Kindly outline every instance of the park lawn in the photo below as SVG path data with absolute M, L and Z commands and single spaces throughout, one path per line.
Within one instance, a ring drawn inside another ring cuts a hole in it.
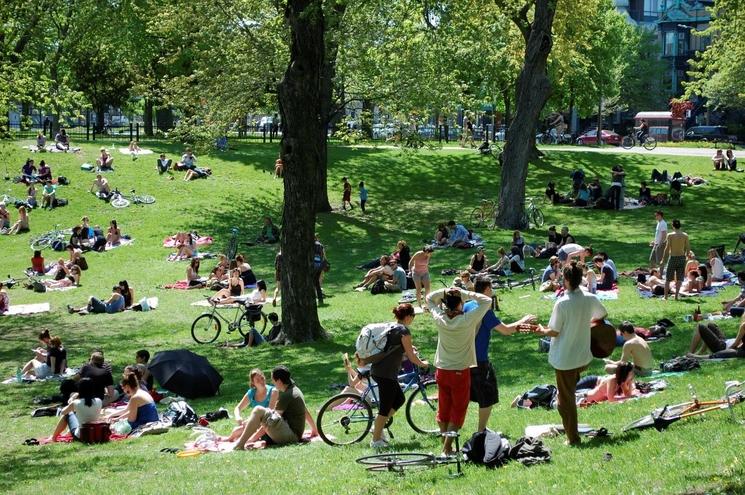
M 215 237 L 214 252 L 226 244 L 232 226 L 237 226 L 245 240 L 256 235 L 262 214 L 280 218 L 282 183 L 271 176 L 277 146 L 250 145 L 200 158 L 200 165 L 213 168 L 213 177 L 188 183 L 156 175 L 153 155 L 135 161 L 116 153 L 115 172 L 108 175 L 113 187 L 155 195 L 157 204 L 117 211 L 86 193 L 94 174 L 80 171 L 82 161 L 94 162 L 99 144 L 84 144 L 80 155 L 34 155 L 51 163 L 55 175 L 67 175 L 72 185 L 60 188 L 59 196 L 71 199 L 68 207 L 31 213 L 32 234 L 0 238 L 0 274 L 20 277 L 31 256 L 28 238 L 57 224 L 74 225 L 84 214 L 102 226 L 114 217 L 135 244 L 101 254 L 90 253 L 80 289 L 40 294 L 18 287 L 9 291 L 13 303 L 51 302 L 53 312 L 34 316 L 0 319 L 0 376 L 10 376 L 28 359 L 41 327 L 61 336 L 72 365 L 82 365 L 91 349 L 101 347 L 118 374 L 141 347 L 154 351 L 185 347 L 208 357 L 226 378 L 217 397 L 190 401 L 200 415 L 223 406 L 231 410 L 245 391 L 249 369 L 287 363 L 314 412 L 331 394 L 328 385 L 345 381 L 340 353 L 351 352 L 358 329 L 366 323 L 388 320 L 396 295 L 373 296 L 350 290 L 363 274 L 353 266 L 392 249 L 398 239 L 406 239 L 414 250 L 431 236 L 438 221 L 465 220 L 481 198 L 495 198 L 500 174 L 493 160 L 471 151 L 426 151 L 402 154 L 396 150 L 335 147 L 330 150 L 329 187 L 332 204 L 339 207 L 342 176 L 365 181 L 370 191 L 369 212 L 336 212 L 319 215 L 317 228 L 333 267 L 323 283 L 330 298 L 318 314 L 329 334 L 329 341 L 276 348 L 265 346 L 246 351 L 195 345 L 189 334 L 190 324 L 203 308 L 189 306 L 209 291 L 167 291 L 156 286 L 185 278 L 186 263 L 168 263 L 161 239 L 179 230 L 192 229 Z M 701 398 L 720 397 L 726 380 L 743 379 L 741 361 L 705 363 L 700 371 L 668 379 L 669 389 L 651 398 L 614 405 L 602 404 L 580 411 L 580 421 L 611 430 L 610 439 L 588 441 L 579 449 L 566 448 L 561 437 L 546 440 L 554 455 L 550 464 L 527 468 L 514 464 L 491 472 L 469 465 L 463 478 L 448 480 L 446 468 L 403 476 L 367 474 L 353 459 L 371 452 L 366 442 L 344 449 L 319 444 L 183 459 L 158 452 L 165 447 L 183 447 L 191 432 L 177 428 L 167 434 L 91 447 L 80 445 L 21 446 L 24 438 L 48 436 L 56 419 L 31 419 L 32 397 L 54 393 L 54 384 L 4 385 L 0 394 L 1 490 L 14 495 L 52 489 L 60 493 L 194 493 L 210 491 L 230 493 L 496 493 L 677 493 L 701 491 L 739 492 L 745 490 L 745 470 L 741 461 L 742 428 L 720 413 L 676 424 L 666 432 L 621 433 L 622 426 L 660 406 L 688 400 L 690 383 Z M 682 207 L 665 208 L 668 219 L 681 218 L 697 253 L 703 255 L 709 246 L 723 243 L 731 250 L 743 225 L 737 198 L 745 183 L 743 174 L 712 174 L 708 158 L 601 154 L 592 152 L 550 151 L 541 164 L 530 166 L 528 193 L 539 198 L 548 179 L 556 181 L 561 192 L 570 188 L 569 172 L 581 167 L 589 178 L 598 174 L 607 186 L 610 166 L 621 163 L 627 171 L 628 196 L 656 169 L 703 175 L 712 182 L 707 186 L 686 189 Z M 535 385 L 553 382 L 553 373 L 533 336 L 519 335 L 508 338 L 494 336 L 491 351 L 500 382 L 501 401 L 493 413 L 489 426 L 516 440 L 528 424 L 560 423 L 557 411 L 525 411 L 508 408 L 512 398 Z M 578 241 L 609 252 L 621 271 L 646 264 L 654 223 L 652 208 L 617 212 L 578 210 L 541 204 L 547 224 L 569 225 Z M 666 359 L 686 352 L 693 327 L 681 319 L 699 305 L 704 313 L 718 309 L 720 297 L 677 302 L 639 299 L 630 279 L 621 279 L 620 300 L 606 302 L 612 322 L 628 319 L 646 327 L 665 315 L 677 322 L 672 338 L 652 345 L 656 359 Z M 83 305 L 89 295 L 107 296 L 112 285 L 124 277 L 141 296 L 157 296 L 161 302 L 157 311 L 111 315 L 67 315 L 65 304 Z M 501 317 L 510 322 L 529 311 L 546 323 L 553 304 L 536 292 L 523 288 L 500 294 Z M 392 429 L 398 450 L 438 452 L 437 440 L 415 435 L 400 413 Z M 439 276 L 440 269 L 464 267 L 471 251 L 440 250 L 432 260 L 435 289 L 452 278 Z M 417 318 L 412 328 L 414 341 L 426 358 L 433 359 L 437 331 L 426 317 Z M 259 276 L 272 280 L 274 247 L 241 248 Z M 512 232 L 482 229 L 488 256 L 494 259 L 498 245 L 508 245 Z M 27 153 L 15 144 L 2 160 L 18 171 Z M 166 151 L 176 159 L 179 146 L 144 142 L 142 146 Z M 5 181 L 0 192 L 22 197 L 23 187 Z M 476 408 L 472 404 L 462 441 L 475 429 Z M 544 239 L 545 228 L 524 233 L 528 243 Z M 220 434 L 230 431 L 231 420 L 212 425 Z M 721 323 L 728 335 L 735 334 L 736 320 Z M 601 373 L 601 361 L 595 361 L 589 372 Z M 737 289 L 729 287 L 722 297 L 735 296 Z M 206 260 L 201 271 L 206 274 L 214 263 Z M 653 193 L 666 191 L 662 186 L 652 186 Z

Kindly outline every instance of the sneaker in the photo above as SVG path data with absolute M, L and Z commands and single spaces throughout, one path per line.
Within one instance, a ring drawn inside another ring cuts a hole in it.
M 370 447 L 373 449 L 378 450 L 385 449 L 390 447 L 390 445 L 385 439 L 381 438 L 380 440 L 372 440 L 370 443 Z

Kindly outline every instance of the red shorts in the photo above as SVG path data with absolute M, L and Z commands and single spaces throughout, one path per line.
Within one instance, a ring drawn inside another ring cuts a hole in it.
M 435 378 L 438 385 L 438 402 L 437 421 L 440 423 L 448 423 L 460 428 L 464 423 L 470 397 L 470 386 L 471 378 L 470 369 L 458 370 L 446 370 L 437 368 L 435 374 Z

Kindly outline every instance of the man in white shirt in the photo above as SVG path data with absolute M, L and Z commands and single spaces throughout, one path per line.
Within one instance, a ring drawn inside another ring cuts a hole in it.
M 557 252 L 557 256 L 560 262 L 564 265 L 568 265 L 574 257 L 578 257 L 580 261 L 584 262 L 585 257 L 593 257 L 593 250 L 589 247 L 586 248 L 581 245 L 574 243 L 568 243 L 560 247 Z
M 652 248 L 649 259 L 650 264 L 650 268 L 657 268 L 661 264 L 663 254 L 665 250 L 668 229 L 666 221 L 664 219 L 664 214 L 661 210 L 655 211 L 655 217 L 657 222 L 654 240 L 649 243 Z
M 591 351 L 591 323 L 605 318 L 607 311 L 595 295 L 584 292 L 579 287 L 582 280 L 582 271 L 575 263 L 563 268 L 565 294 L 556 301 L 548 327 L 538 326 L 536 333 L 552 337 L 548 359 L 555 371 L 558 393 L 558 401 L 557 408 L 560 414 L 569 445 L 578 445 L 580 441 L 578 430 L 577 409 L 575 400 L 576 384 L 580 377 L 581 372 L 585 370 L 593 358 Z
M 177 170 L 193 170 L 196 166 L 196 162 L 197 160 L 193 153 L 191 148 L 186 148 L 185 152 L 182 156 L 180 161 L 173 167 Z

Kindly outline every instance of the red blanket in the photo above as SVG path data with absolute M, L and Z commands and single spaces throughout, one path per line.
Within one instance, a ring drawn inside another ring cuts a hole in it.
M 171 284 L 167 284 L 162 287 L 165 289 L 186 290 L 190 289 L 189 288 L 189 284 L 187 280 L 181 280 Z
M 46 445 L 52 443 L 69 443 L 73 442 L 73 436 L 70 434 L 63 434 L 59 436 L 54 441 L 51 436 L 45 438 L 39 439 L 39 445 Z M 112 432 L 110 436 L 110 441 L 116 441 L 125 439 L 128 437 L 125 435 L 120 435 Z

